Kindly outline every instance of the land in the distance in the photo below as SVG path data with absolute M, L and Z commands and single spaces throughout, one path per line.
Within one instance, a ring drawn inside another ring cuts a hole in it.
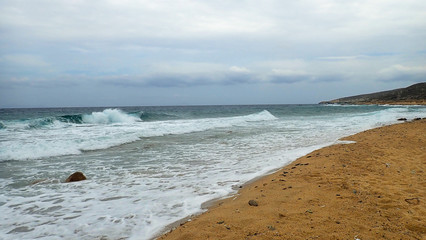
M 392 90 L 360 95 L 341 98 L 333 100 L 320 102 L 320 104 L 352 104 L 356 105 L 371 104 L 381 104 L 404 105 L 426 105 L 426 82 L 421 82 L 423 83 L 418 83 L 405 88 L 403 88 Z

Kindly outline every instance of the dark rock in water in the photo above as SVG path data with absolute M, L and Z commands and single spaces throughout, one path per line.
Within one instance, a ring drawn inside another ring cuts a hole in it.
M 85 180 L 87 179 L 85 175 L 81 172 L 75 172 L 66 179 L 65 182 L 72 182 Z
M 415 118 L 412 120 L 416 121 L 421 120 L 421 118 Z
M 400 121 L 406 121 L 408 119 L 404 118 L 400 118 L 396 120 Z
M 251 200 L 247 203 L 251 206 L 258 206 L 258 204 L 255 200 Z

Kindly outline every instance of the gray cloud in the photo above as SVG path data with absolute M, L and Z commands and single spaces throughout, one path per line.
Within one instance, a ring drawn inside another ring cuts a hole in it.
M 382 69 L 378 72 L 379 78 L 382 81 L 386 82 L 390 81 L 403 82 L 421 82 L 426 81 L 426 64 L 422 66 L 407 66 L 401 65 L 397 64 L 399 65 L 395 65 Z
M 64 1 L 32 0 L 14 1 L 0 0 L 0 89 L 0 107 L 3 100 L 1 90 L 24 87 L 28 96 L 32 88 L 63 88 L 67 86 L 81 90 L 96 86 L 99 92 L 113 87 L 124 96 L 132 88 L 151 89 L 150 93 L 161 96 L 172 89 L 195 91 L 210 88 L 227 88 L 242 91 L 256 87 L 271 90 L 270 86 L 290 88 L 294 91 L 304 91 L 308 85 L 314 88 L 325 88 L 322 98 L 329 99 L 333 91 L 348 92 L 356 90 L 368 92 L 381 88 L 402 87 L 416 81 L 424 81 L 426 64 L 424 40 L 426 36 L 426 2 L 417 0 L 397 1 L 370 1 L 364 0 L 348 1 L 326 0 L 288 1 L 270 0 L 262 2 L 251 0 L 241 2 L 227 1 L 139 1 L 135 0 L 117 1 Z M 240 100 L 252 99 L 253 92 L 239 93 Z M 26 99 L 17 93 L 12 97 Z M 195 96 L 191 101 L 197 105 Z M 267 98 L 269 94 L 265 92 L 263 96 Z M 203 94 L 193 94 L 201 98 Z
M 175 74 L 165 73 L 161 74 L 159 73 L 142 76 L 120 76 L 101 78 L 96 79 L 100 84 L 104 84 L 125 87 L 144 87 L 167 88 L 173 88 L 177 87 L 181 88 L 203 86 L 226 85 L 235 85 L 255 83 L 256 81 L 255 76 L 247 73 L 219 72 L 199 72 L 195 73 L 173 73 Z

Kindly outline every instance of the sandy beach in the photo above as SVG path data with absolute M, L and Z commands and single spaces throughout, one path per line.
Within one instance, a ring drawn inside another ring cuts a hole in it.
M 192 219 L 160 237 L 158 239 L 424 239 L 426 235 L 426 207 L 425 203 L 426 181 L 424 170 L 426 163 L 426 119 L 372 129 L 340 140 L 355 141 L 356 143 L 334 145 L 310 153 L 278 171 L 242 187 L 238 194 L 225 200 L 220 200 L 206 212 Z

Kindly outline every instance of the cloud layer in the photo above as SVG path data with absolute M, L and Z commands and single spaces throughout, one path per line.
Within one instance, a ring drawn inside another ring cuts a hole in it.
M 34 102 L 27 97 L 40 95 L 44 91 L 59 93 L 64 87 L 78 95 L 97 88 L 101 97 L 106 99 L 111 88 L 118 93 L 129 98 L 129 88 L 136 88 L 167 99 L 170 94 L 178 96 L 187 95 L 188 99 L 180 104 L 222 103 L 223 97 L 203 99 L 201 92 L 222 91 L 241 91 L 238 99 L 230 99 L 230 104 L 251 103 L 254 89 L 260 90 L 259 103 L 315 102 L 339 96 L 337 91 L 342 94 L 355 94 L 404 86 L 426 79 L 426 51 L 424 41 L 426 37 L 426 2 L 417 0 L 397 1 L 340 1 L 334 0 L 268 1 L 138 1 L 134 0 L 82 1 L 24 0 L 20 1 L 0 0 L 0 106 L 24 106 Z M 175 98 L 169 102 L 159 101 L 152 97 L 141 102 L 136 97 L 116 104 L 175 104 Z M 292 99 L 288 91 L 306 91 L 307 85 L 318 91 L 299 99 Z M 281 88 L 283 95 L 274 97 L 260 89 L 273 89 Z M 45 106 L 58 97 L 56 93 L 37 104 Z M 90 100 L 92 96 L 83 95 L 88 105 L 99 104 Z M 74 105 L 71 97 L 61 105 Z

